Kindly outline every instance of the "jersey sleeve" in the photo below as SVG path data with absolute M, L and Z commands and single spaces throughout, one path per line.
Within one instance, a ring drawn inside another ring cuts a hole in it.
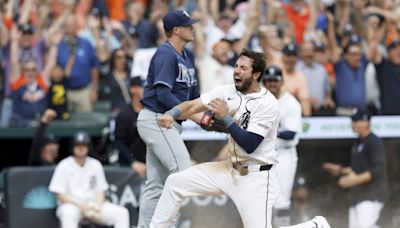
M 288 108 L 284 110 L 287 110 L 286 113 L 282 113 L 280 123 L 280 128 L 284 131 L 290 131 L 298 133 L 301 132 L 301 115 L 302 117 L 301 107 L 299 103 L 293 98 L 289 104 L 290 104 Z
M 203 93 L 200 97 L 201 101 L 205 106 L 209 107 L 209 104 L 213 99 L 220 98 L 225 100 L 225 91 L 229 90 L 228 86 L 218 86 L 209 92 L 205 93 Z
M 277 104 L 272 106 L 262 105 L 258 105 L 258 106 L 250 115 L 249 123 L 248 124 L 247 131 L 257 134 L 263 137 L 265 137 L 268 135 L 269 131 L 273 129 L 274 124 L 276 124 L 279 120 L 279 109 L 277 105 Z
M 154 71 L 154 81 L 153 85 L 162 84 L 167 86 L 172 89 L 176 78 L 175 69 L 177 65 L 177 61 L 175 56 L 165 51 L 166 52 L 157 52 L 154 57 L 153 61 Z
M 61 194 L 66 194 L 67 192 L 67 181 L 66 170 L 62 167 L 64 167 L 64 163 L 62 161 L 55 169 L 49 185 L 49 190 L 54 193 Z

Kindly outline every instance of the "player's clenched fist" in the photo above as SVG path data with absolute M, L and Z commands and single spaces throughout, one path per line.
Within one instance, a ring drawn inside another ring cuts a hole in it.
M 228 106 L 225 100 L 219 98 L 215 98 L 217 99 L 214 99 L 210 102 L 211 110 L 214 114 L 217 119 L 221 119 L 225 116 L 228 115 Z
M 163 114 L 162 116 L 158 118 L 158 122 L 160 126 L 168 129 L 172 128 L 174 119 L 173 118 L 170 114 Z

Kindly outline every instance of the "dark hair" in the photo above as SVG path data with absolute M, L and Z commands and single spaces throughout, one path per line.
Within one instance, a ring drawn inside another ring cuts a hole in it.
M 348 43 L 348 44 L 344 46 L 343 51 L 343 53 L 346 53 L 344 54 L 348 53 L 349 49 L 354 46 L 360 47 L 361 49 L 361 44 L 356 42 L 352 42 Z
M 265 57 L 264 53 L 251 51 L 246 49 L 243 49 L 239 55 L 239 57 L 241 56 L 245 56 L 253 60 L 252 67 L 253 68 L 252 71 L 253 73 L 258 72 L 260 73 L 260 75 L 257 80 L 259 82 L 261 81 L 264 71 L 266 67 L 266 55 Z
M 114 49 L 111 54 L 110 59 L 110 73 L 112 73 L 115 67 L 115 59 L 117 52 L 122 51 L 126 54 L 123 48 L 116 48 L 118 49 Z M 126 69 L 127 71 L 128 69 L 127 66 L 128 67 L 126 63 Z

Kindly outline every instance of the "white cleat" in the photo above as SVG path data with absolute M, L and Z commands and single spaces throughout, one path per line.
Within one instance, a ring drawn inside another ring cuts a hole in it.
M 331 228 L 331 227 L 325 218 L 326 217 L 320 216 L 315 216 L 311 221 L 315 223 L 316 224 L 316 228 Z

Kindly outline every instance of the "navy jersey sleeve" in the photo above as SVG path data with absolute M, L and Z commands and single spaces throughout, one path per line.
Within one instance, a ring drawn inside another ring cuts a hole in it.
M 154 59 L 154 81 L 153 85 L 162 84 L 167 86 L 172 89 L 176 78 L 176 73 L 175 71 L 177 64 L 176 56 L 173 54 L 166 51 L 160 51 L 155 54 Z

